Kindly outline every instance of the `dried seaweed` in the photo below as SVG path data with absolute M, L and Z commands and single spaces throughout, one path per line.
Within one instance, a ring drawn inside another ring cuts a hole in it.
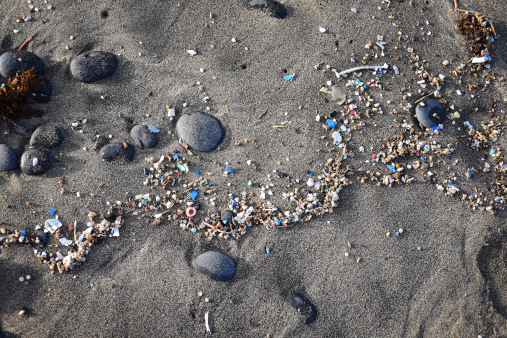
M 14 122 L 18 119 L 22 118 L 27 119 L 33 117 L 37 117 L 43 115 L 43 110 L 27 106 L 28 100 L 33 99 L 39 102 L 47 102 L 49 98 L 42 95 L 37 95 L 38 89 L 38 85 L 44 80 L 37 73 L 34 67 L 33 69 L 17 72 L 15 76 L 9 77 L 7 83 L 2 83 L 0 87 L 0 126 L 6 127 L 8 133 L 13 129 L 19 133 L 20 127 Z
M 455 10 L 463 15 L 458 20 L 457 26 L 460 33 L 466 37 L 469 52 L 472 57 L 490 56 L 491 52 L 491 44 L 494 40 L 494 35 L 496 35 L 491 19 L 485 14 L 479 12 L 464 10 L 458 8 L 457 0 L 455 0 Z

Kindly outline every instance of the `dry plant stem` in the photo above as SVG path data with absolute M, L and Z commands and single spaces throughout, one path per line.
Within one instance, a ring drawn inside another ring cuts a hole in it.
M 18 51 L 22 50 L 32 39 L 32 37 L 30 37 L 24 42 L 23 43 L 18 49 Z
M 416 104 L 420 102 L 426 98 L 434 94 L 432 93 L 430 93 L 426 95 L 415 101 L 414 104 Z

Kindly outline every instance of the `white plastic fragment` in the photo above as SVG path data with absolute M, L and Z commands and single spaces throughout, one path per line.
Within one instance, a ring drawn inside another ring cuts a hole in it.
M 327 31 L 328 30 L 324 27 L 319 27 L 319 31 L 322 33 L 326 33 Z
M 393 65 L 393 70 L 394 70 L 396 75 L 398 75 L 399 74 L 399 70 L 397 66 Z
M 19 282 L 21 282 L 21 283 L 25 281 L 25 278 L 22 276 L 18 278 Z
M 332 136 L 334 140 L 333 144 L 336 144 L 341 142 L 342 140 L 342 138 L 339 132 L 337 131 L 335 131 L 332 135 Z
M 67 239 L 66 237 L 63 237 L 59 240 L 62 245 L 68 246 L 72 244 L 72 240 Z
M 483 63 L 489 61 L 491 61 L 491 57 L 489 56 L 485 56 L 483 57 L 476 57 L 472 59 L 472 63 Z
M 62 226 L 62 224 L 59 220 L 55 219 L 50 219 L 45 222 L 44 228 L 48 231 L 52 233 L 53 233 L 57 230 Z
M 205 315 L 205 320 L 206 332 L 210 334 L 211 334 L 211 330 L 209 324 L 209 312 L 206 312 Z
M 383 64 L 385 65 L 379 66 L 362 66 L 349 69 L 336 74 L 336 75 L 338 78 L 345 74 L 357 71 L 358 70 L 369 70 L 386 69 L 389 67 L 387 63 Z
M 197 54 L 197 51 L 193 50 L 187 50 L 187 54 L 188 53 L 193 56 Z

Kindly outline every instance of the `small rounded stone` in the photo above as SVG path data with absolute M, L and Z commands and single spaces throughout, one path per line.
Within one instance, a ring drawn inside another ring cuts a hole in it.
M 44 75 L 44 65 L 42 61 L 39 57 L 32 53 L 24 51 L 9 51 L 4 53 L 0 57 L 0 74 L 6 78 L 15 75 L 17 71 L 24 70 L 28 70 L 34 68 L 39 75 Z
M 0 171 L 8 171 L 12 170 L 16 168 L 18 164 L 18 159 L 16 154 L 15 153 L 8 145 L 4 144 L 0 144 Z
M 200 112 L 192 114 L 185 114 L 179 119 L 176 125 L 176 131 L 181 139 L 189 145 L 193 149 L 199 151 L 208 152 L 217 148 L 224 139 L 225 133 L 219 121 L 213 117 Z
M 248 0 L 246 4 L 248 9 L 256 9 L 264 11 L 268 13 L 273 17 L 283 19 L 287 16 L 287 11 L 284 5 L 276 1 L 272 0 Z
M 421 125 L 427 128 L 432 128 L 439 125 L 439 124 L 443 124 L 445 117 L 445 109 L 440 102 L 434 99 L 425 99 L 416 106 L 416 116 Z
M 225 254 L 218 252 L 212 251 L 208 251 L 197 256 L 193 261 L 193 265 L 196 270 L 207 275 L 213 279 L 219 281 L 228 281 L 234 278 L 236 271 L 236 264 L 230 257 Z
M 45 247 L 47 244 L 49 237 L 48 239 L 48 234 L 43 230 L 38 230 L 36 233 L 36 237 L 40 238 L 39 239 L 39 242 L 42 247 Z
M 29 149 L 22 154 L 20 163 L 20 167 L 23 173 L 30 175 L 37 175 L 42 173 L 48 170 L 52 163 L 52 157 L 50 153 L 46 150 L 42 149 Z
M 130 134 L 133 140 L 135 145 L 140 149 L 144 147 L 150 148 L 155 146 L 157 140 L 155 134 L 150 130 L 148 126 L 144 125 L 135 125 L 131 130 Z
M 30 140 L 30 146 L 36 148 L 51 148 L 58 147 L 63 141 L 63 135 L 61 131 L 56 125 L 45 124 L 38 127 L 33 133 Z
M 72 60 L 70 67 L 71 72 L 75 79 L 86 83 L 90 83 L 104 79 L 114 74 L 119 61 L 115 55 L 107 52 L 99 51 L 93 51 L 78 55 L 75 59 Z
M 228 210 L 222 214 L 221 219 L 224 224 L 229 224 L 231 223 L 234 216 L 234 213 L 232 211 Z
M 129 144 L 125 143 L 126 144 L 120 143 L 112 143 L 104 146 L 100 149 L 99 154 L 100 157 L 108 162 L 113 161 L 123 156 L 124 156 L 126 160 L 131 161 L 133 160 L 135 154 L 135 150 L 133 146 Z
M 314 305 L 300 293 L 292 293 L 289 297 L 289 301 L 291 305 L 302 315 L 306 317 L 306 324 L 308 325 L 312 323 L 316 319 L 317 315 L 317 311 Z

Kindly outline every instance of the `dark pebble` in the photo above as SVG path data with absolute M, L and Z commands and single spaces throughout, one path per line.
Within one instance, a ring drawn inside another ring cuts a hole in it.
M 52 94 L 52 85 L 50 81 L 44 79 L 36 84 L 33 92 L 32 99 L 33 100 L 37 102 L 47 102 Z
M 46 150 L 42 149 L 29 149 L 22 154 L 21 158 L 20 167 L 23 173 L 30 175 L 37 175 L 47 171 L 50 167 L 52 163 L 52 157 L 50 153 Z
M 213 117 L 199 112 L 192 114 L 185 114 L 179 119 L 176 125 L 176 131 L 181 139 L 193 149 L 199 151 L 208 152 L 217 148 L 224 139 L 225 133 L 219 121 Z
M 150 148 L 156 145 L 156 135 L 145 125 L 136 125 L 131 129 L 130 134 L 135 144 L 139 149 L 143 149 L 145 147 Z
M 234 216 L 234 213 L 232 211 L 228 210 L 222 214 L 221 219 L 224 224 L 229 224 L 231 223 Z
M 276 1 L 270 0 L 247 0 L 247 9 L 256 9 L 264 11 L 268 13 L 272 16 L 276 18 L 283 19 L 287 16 L 287 11 L 285 6 Z
M 289 301 L 292 306 L 302 315 L 306 317 L 306 325 L 313 323 L 317 317 L 317 311 L 314 305 L 301 294 L 299 293 L 292 293 L 289 297 Z
M 63 141 L 63 135 L 59 128 L 54 125 L 46 124 L 38 127 L 33 133 L 30 140 L 30 146 L 36 148 L 51 148 L 58 147 Z
M 443 124 L 445 117 L 445 110 L 441 103 L 434 99 L 425 99 L 416 106 L 416 116 L 421 125 L 427 128 L 432 128 L 439 125 L 439 124 Z
M 228 256 L 220 252 L 208 251 L 197 256 L 193 261 L 193 265 L 196 270 L 207 275 L 213 279 L 219 281 L 228 281 L 234 278 L 236 271 L 236 265 L 234 261 Z
M 106 145 L 101 148 L 99 152 L 99 156 L 103 159 L 107 161 L 112 161 L 117 159 L 123 156 L 126 160 L 131 161 L 134 159 L 135 151 L 134 147 L 128 143 L 126 148 L 122 143 L 112 143 Z
M 104 79 L 112 75 L 115 71 L 119 61 L 115 55 L 107 52 L 99 51 L 93 51 L 78 55 L 75 59 L 72 60 L 70 67 L 71 72 L 75 79 L 87 83 L 89 83 Z
M 0 171 L 9 171 L 14 169 L 17 167 L 18 161 L 17 155 L 15 153 L 8 145 L 4 144 L 0 144 Z
M 40 244 L 41 245 L 44 247 L 47 245 L 48 239 L 48 234 L 42 230 L 38 230 L 40 231 L 37 231 L 36 236 L 37 237 L 39 238 Z
M 24 51 L 9 51 L 4 53 L 0 57 L 0 74 L 6 78 L 15 75 L 17 71 L 23 70 L 27 70 L 31 69 L 35 67 L 36 71 L 39 75 L 44 75 L 44 65 L 42 61 L 39 57 L 32 53 Z

